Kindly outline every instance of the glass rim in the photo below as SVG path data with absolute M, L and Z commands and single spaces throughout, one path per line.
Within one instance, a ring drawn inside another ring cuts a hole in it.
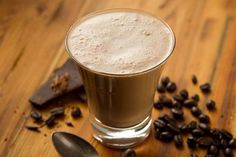
M 152 71 L 163 65 L 169 58 L 172 55 L 175 48 L 176 42 L 175 34 L 174 33 L 170 26 L 163 20 L 160 18 L 155 16 L 150 13 L 140 10 L 136 9 L 122 8 L 116 8 L 114 9 L 107 9 L 93 12 L 86 15 L 79 19 L 78 19 L 72 24 L 67 32 L 65 40 L 65 44 L 66 50 L 70 58 L 72 58 L 79 66 L 80 67 L 90 72 L 100 75 L 104 76 L 121 77 L 125 77 L 141 75 Z M 137 13 L 153 17 L 153 18 L 157 19 L 163 23 L 170 32 L 171 34 L 172 44 L 167 57 L 163 59 L 160 63 L 150 68 L 139 72 L 127 74 L 120 74 L 104 72 L 93 70 L 87 67 L 78 61 L 72 54 L 69 48 L 68 43 L 68 38 L 72 30 L 81 23 L 86 20 L 93 16 L 100 15 L 105 13 L 109 13 L 110 12 L 130 12 Z

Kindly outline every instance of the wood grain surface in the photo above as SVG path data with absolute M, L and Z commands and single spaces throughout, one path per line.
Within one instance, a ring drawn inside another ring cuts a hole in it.
M 164 19 L 173 29 L 176 35 L 177 43 L 175 51 L 166 66 L 163 75 L 167 75 L 178 84 L 179 89 L 183 88 L 187 88 L 191 94 L 200 93 L 199 88 L 191 84 L 191 74 L 197 74 L 200 84 L 209 81 L 212 85 L 213 93 L 207 96 L 200 95 L 201 99 L 199 106 L 203 110 L 211 117 L 211 123 L 212 127 L 226 128 L 236 136 L 236 24 L 235 20 L 236 16 L 236 0 L 95 0 L 4 0 L 0 0 L 0 157 L 55 157 L 59 156 L 53 147 L 51 140 L 51 133 L 56 130 L 59 131 L 68 131 L 77 134 L 90 142 L 98 151 L 101 157 L 120 157 L 121 151 L 108 148 L 105 147 L 93 139 L 91 135 L 91 127 L 88 120 L 88 112 L 87 105 L 76 100 L 72 101 L 68 101 L 65 105 L 78 105 L 82 110 L 84 117 L 78 120 L 74 120 L 69 116 L 65 117 L 65 121 L 72 121 L 75 126 L 74 128 L 67 127 L 63 121 L 59 121 L 59 127 L 51 129 L 43 128 L 41 133 L 37 133 L 29 131 L 24 128 L 25 124 L 33 123 L 29 115 L 32 108 L 28 100 L 31 95 L 50 74 L 52 70 L 59 66 L 66 60 L 68 56 L 65 51 L 64 40 L 66 33 L 70 26 L 76 19 L 94 11 L 111 8 L 132 8 L 144 10 Z M 153 130 L 150 137 L 142 144 L 134 148 L 138 157 L 189 157 L 190 151 L 185 144 L 184 148 L 180 150 L 176 149 L 173 143 L 164 144 L 154 139 Z M 214 112 L 208 112 L 203 104 L 209 98 L 214 99 L 217 103 L 217 110 Z M 153 109 L 153 118 L 156 118 L 160 112 Z M 205 151 L 197 150 L 200 157 L 204 157 Z M 192 116 L 186 111 L 187 120 L 190 120 Z

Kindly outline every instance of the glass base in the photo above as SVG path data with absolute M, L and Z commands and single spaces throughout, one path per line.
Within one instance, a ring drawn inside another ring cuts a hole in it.
M 146 118 L 142 122 L 134 126 L 127 128 L 118 128 L 110 127 L 106 125 L 103 124 L 95 118 L 90 117 L 91 122 L 93 129 L 93 137 L 106 146 L 113 148 L 121 149 L 125 148 L 129 148 L 134 146 L 142 142 L 149 136 L 151 125 L 151 118 L 150 116 Z

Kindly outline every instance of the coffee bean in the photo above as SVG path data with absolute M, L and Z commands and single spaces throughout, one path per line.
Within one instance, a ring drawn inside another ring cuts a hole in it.
M 197 106 L 197 103 L 193 100 L 191 99 L 186 100 L 184 102 L 184 106 L 188 108 L 192 108 L 193 106 Z
M 175 91 L 176 91 L 177 87 L 175 83 L 173 82 L 169 82 L 166 87 L 167 91 L 171 93 Z
M 160 101 L 156 101 L 156 103 L 155 101 L 153 105 L 155 109 L 162 110 L 163 109 L 163 105 Z
M 155 130 L 158 128 L 159 129 L 162 131 L 166 129 L 166 123 L 162 120 L 158 119 L 153 122 Z
M 201 137 L 197 139 L 198 145 L 200 148 L 207 148 L 212 144 L 213 144 L 212 138 L 208 137 Z
M 199 116 L 202 112 L 198 107 L 194 106 L 191 108 L 191 112 L 193 116 L 198 117 L 199 117 Z
M 164 85 L 162 84 L 158 84 L 157 89 L 158 92 L 160 93 L 164 93 L 165 91 L 166 90 Z
M 189 157 L 198 157 L 198 155 L 194 153 L 192 153 L 192 155 L 191 153 Z
M 197 128 L 197 122 L 195 121 L 191 121 L 188 125 L 188 130 L 191 131 L 192 131 Z
M 222 129 L 221 132 L 223 138 L 229 141 L 230 140 L 234 137 L 233 136 L 231 133 L 224 129 Z
M 211 145 L 208 149 L 207 155 L 208 154 L 213 155 L 217 155 L 218 153 L 218 149 L 215 145 Z
M 198 94 L 195 94 L 190 98 L 197 102 L 199 102 L 200 98 Z
M 55 124 L 56 117 L 53 115 L 52 115 L 46 119 L 45 124 L 50 128 L 54 126 Z
M 182 89 L 179 93 L 184 99 L 188 99 L 189 95 L 187 90 L 186 89 Z
M 231 148 L 226 148 L 224 151 L 225 156 L 228 157 L 233 157 L 234 156 L 233 152 Z
M 162 115 L 157 119 L 160 119 L 167 123 L 171 123 L 175 125 L 177 124 L 177 121 L 170 117 L 169 115 L 165 114 L 163 115 Z
M 180 103 L 176 101 L 174 101 L 172 107 L 175 108 L 182 109 L 182 107 L 181 103 Z
M 76 107 L 78 108 L 74 109 L 71 113 L 71 115 L 73 118 L 77 118 L 82 116 L 82 112 L 81 112 L 80 108 Z
M 228 144 L 229 147 L 235 149 L 236 147 L 236 138 L 232 139 L 231 139 Z
M 198 82 L 198 80 L 196 76 L 196 75 L 192 75 L 192 82 L 195 86 Z
M 215 155 L 207 154 L 203 157 L 217 157 Z
M 159 98 L 159 102 L 163 104 L 165 106 L 171 108 L 173 104 L 172 100 L 166 96 L 164 95 L 160 95 Z
M 211 129 L 210 132 L 211 137 L 218 139 L 221 139 L 221 131 L 219 129 L 213 128 L 215 129 Z
M 199 128 L 201 129 L 206 133 L 210 132 L 210 128 L 207 124 L 203 123 L 199 123 Z
M 200 114 L 199 117 L 198 117 L 200 122 L 203 123 L 209 123 L 210 121 L 210 120 L 209 116 L 208 116 L 204 114 Z
M 190 136 L 190 137 L 187 138 L 187 144 L 189 148 L 196 148 L 197 144 L 197 142 L 195 138 Z
M 216 105 L 215 101 L 211 100 L 208 100 L 206 103 L 206 108 L 207 106 L 208 110 L 214 110 L 215 108 L 215 103 Z
M 172 107 L 171 112 L 174 118 L 179 119 L 183 119 L 183 117 L 184 113 L 182 109 L 177 108 L 173 108 Z
M 185 100 L 185 98 L 184 98 L 180 95 L 179 94 L 175 94 L 173 97 L 173 99 L 180 103 L 183 103 Z
M 207 93 L 206 94 L 211 92 L 211 85 L 209 83 L 205 83 L 201 85 L 200 84 L 200 88 L 203 93 Z
M 175 134 L 179 134 L 181 131 L 177 126 L 171 123 L 169 123 L 167 124 L 167 128 L 171 133 Z
M 55 108 L 51 110 L 50 111 L 51 115 L 56 116 L 54 117 L 64 116 L 64 108 L 62 107 L 57 107 L 59 108 Z
M 176 147 L 182 147 L 183 145 L 183 139 L 182 135 L 178 134 L 180 135 L 175 135 L 174 138 L 174 140 Z
M 158 127 L 156 130 L 155 128 L 155 134 L 154 135 L 156 139 L 159 139 L 160 137 L 161 131 Z
M 161 82 L 166 88 L 167 85 L 170 81 L 169 77 L 167 76 L 165 76 L 161 78 Z
M 37 132 L 40 132 L 39 127 L 37 126 L 26 125 L 25 127 L 29 130 Z
M 179 125 L 179 129 L 180 129 L 182 133 L 185 133 L 189 131 L 188 126 L 188 125 L 184 123 Z
M 162 141 L 169 142 L 173 139 L 173 134 L 167 131 L 163 131 L 165 132 L 161 132 L 160 135 L 159 139 Z
M 41 121 L 42 120 L 42 116 L 40 112 L 32 111 L 31 113 L 31 117 L 36 121 Z
M 136 155 L 135 151 L 132 149 L 126 149 L 122 154 L 121 156 L 124 157 L 135 157 Z
M 200 129 L 197 128 L 197 129 L 192 130 L 192 135 L 197 138 L 202 137 L 204 134 L 204 132 Z

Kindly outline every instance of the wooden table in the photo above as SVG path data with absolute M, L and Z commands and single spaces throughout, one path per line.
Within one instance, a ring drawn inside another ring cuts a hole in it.
M 29 96 L 37 89 L 42 82 L 46 80 L 54 68 L 58 67 L 65 61 L 68 56 L 65 51 L 64 40 L 67 31 L 70 26 L 75 20 L 91 12 L 103 9 L 124 7 L 144 10 L 164 19 L 173 29 L 176 35 L 177 43 L 175 51 L 166 66 L 163 75 L 167 75 L 178 84 L 179 89 L 183 88 L 187 88 L 191 94 L 200 93 L 199 88 L 191 84 L 191 74 L 197 74 L 200 84 L 209 81 L 212 85 L 213 92 L 208 96 L 201 95 L 201 100 L 199 104 L 200 108 L 211 117 L 211 127 L 227 128 L 236 136 L 236 24 L 235 20 L 236 16 L 236 0 L 161 0 L 157 1 L 153 0 L 101 0 L 97 1 L 87 0 L 37 0 L 1 0 L 0 3 L 0 156 L 23 157 L 53 157 L 58 155 L 53 146 L 51 140 L 51 133 L 56 130 L 67 131 L 77 134 L 84 138 L 94 145 L 102 157 L 116 157 L 120 156 L 121 151 L 108 148 L 105 147 L 93 139 L 91 135 L 91 127 L 88 121 L 88 112 L 87 105 L 77 101 L 69 102 L 65 105 L 78 105 L 82 110 L 83 114 L 83 118 L 76 120 L 72 120 L 70 116 L 65 117 L 65 121 L 69 120 L 77 125 L 73 128 L 67 127 L 63 121 L 59 121 L 60 126 L 53 129 L 43 128 L 40 133 L 31 132 L 24 128 L 25 124 L 31 123 L 32 121 L 29 115 L 32 108 L 28 100 Z M 143 157 L 187 157 L 191 152 L 187 147 L 185 142 L 184 149 L 179 150 L 175 148 L 174 143 L 166 144 L 161 143 L 155 139 L 152 131 L 150 137 L 142 144 L 134 148 L 138 156 Z M 214 112 L 207 111 L 204 102 L 208 99 L 214 99 L 217 103 L 217 110 Z M 156 118 L 160 112 L 153 110 L 153 118 Z M 200 157 L 204 156 L 205 152 L 197 150 Z M 185 113 L 187 117 L 193 117 L 186 111 Z

